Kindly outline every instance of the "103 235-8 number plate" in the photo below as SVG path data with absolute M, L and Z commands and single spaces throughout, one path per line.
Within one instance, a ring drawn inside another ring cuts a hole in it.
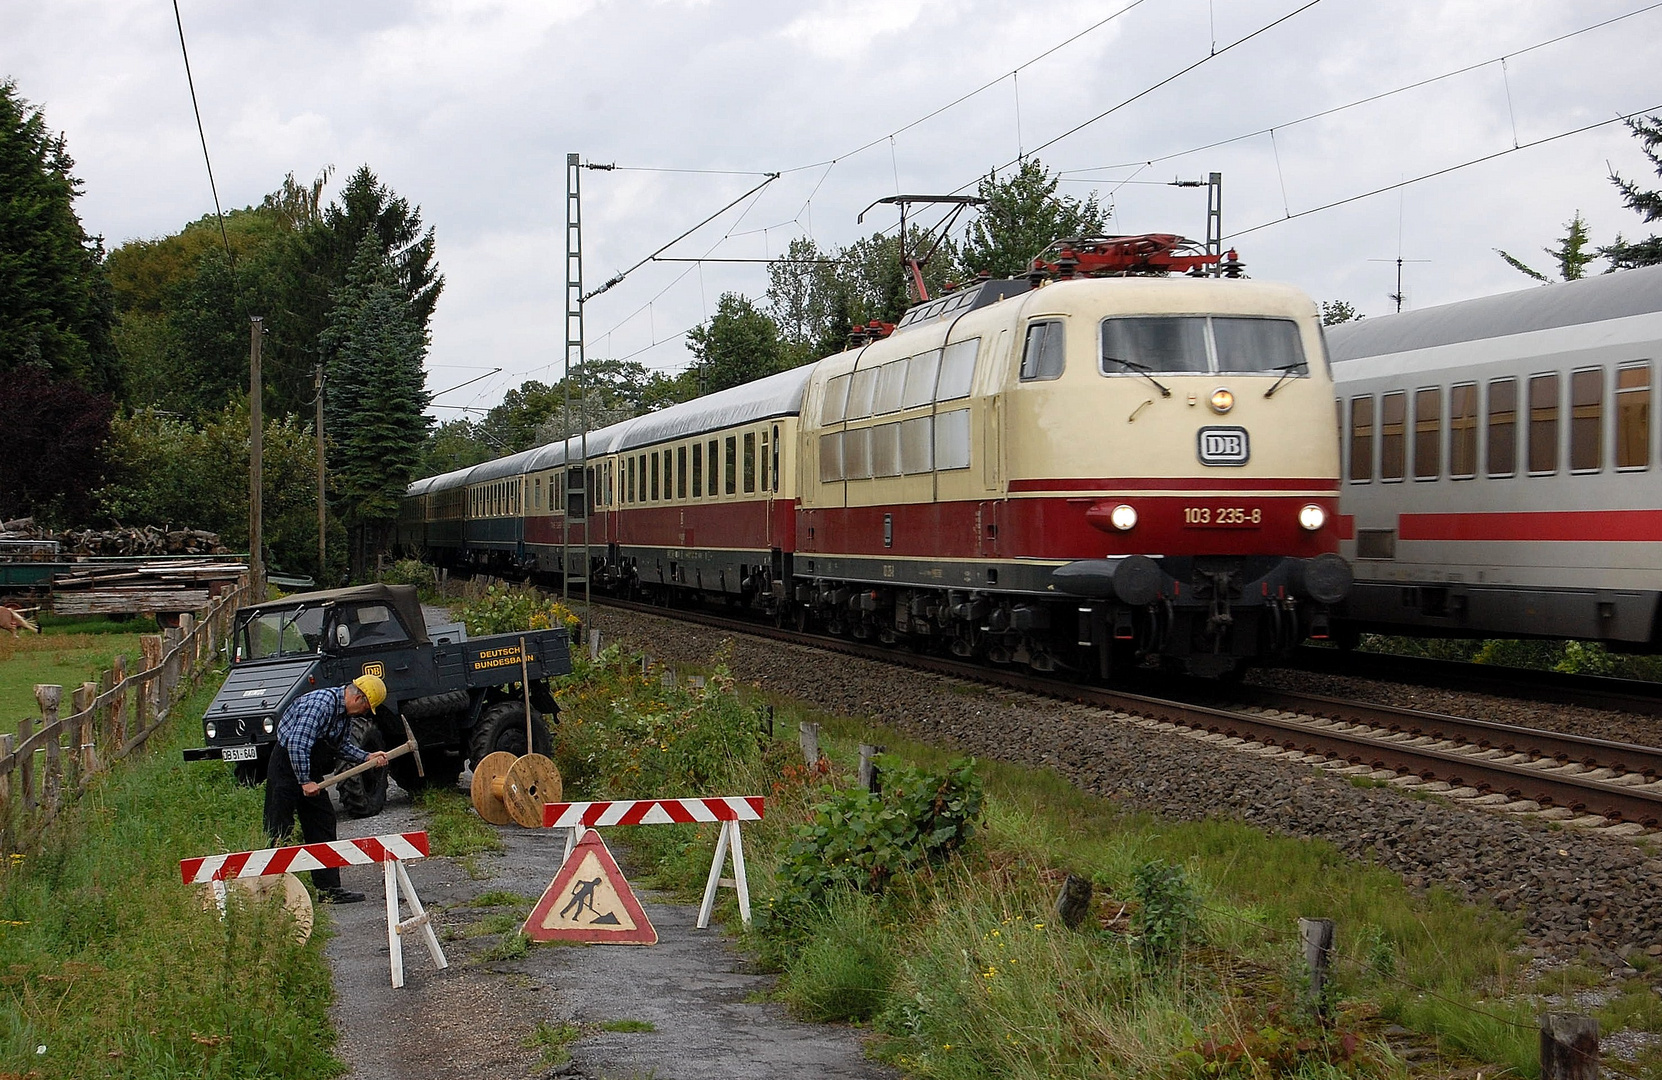
M 223 761 L 254 761 L 258 759 L 258 747 L 253 745 L 245 745 L 243 746 L 229 746 L 222 749 L 221 753 Z
M 1192 505 L 1183 508 L 1183 523 L 1185 527 L 1200 528 L 1239 528 L 1250 529 L 1260 527 L 1264 518 L 1261 507 L 1245 506 Z

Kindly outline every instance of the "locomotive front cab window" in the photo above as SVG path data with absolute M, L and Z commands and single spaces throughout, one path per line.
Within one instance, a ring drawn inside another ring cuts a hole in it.
M 1405 472 L 1406 429 L 1406 393 L 1401 391 L 1382 394 L 1380 412 L 1380 476 L 1383 481 L 1401 481 Z
M 1596 472 L 1602 469 L 1603 430 L 1602 423 L 1602 410 L 1604 391 L 1603 369 L 1599 368 L 1572 371 L 1570 388 L 1571 400 L 1570 427 L 1570 467 L 1572 472 Z
M 1352 483 L 1368 483 L 1373 479 L 1374 404 L 1372 396 L 1362 396 L 1351 399 L 1351 447 L 1349 476 Z
M 1425 388 L 1416 390 L 1414 404 L 1414 438 L 1413 442 L 1414 474 L 1416 480 L 1435 480 L 1441 477 L 1440 443 L 1441 429 L 1441 388 Z
M 1058 379 L 1065 371 L 1065 355 L 1064 344 L 1065 324 L 1059 321 L 1034 322 L 1028 326 L 1019 377 L 1024 381 L 1044 381 Z
M 1517 380 L 1512 378 L 1492 380 L 1489 387 L 1487 455 L 1488 475 L 1492 477 L 1507 477 L 1515 474 L 1517 449 Z
M 1530 475 L 1543 475 L 1555 473 L 1558 468 L 1559 446 L 1559 376 L 1557 372 L 1531 376 L 1528 388 L 1529 397 L 1528 464 Z
M 1298 323 L 1287 319 L 1213 316 L 1209 321 L 1212 333 L 1217 373 L 1287 373 L 1289 377 L 1309 376 Z
M 1648 468 L 1650 461 L 1651 376 L 1649 362 L 1643 362 L 1618 367 L 1615 395 L 1616 433 L 1615 458 L 1617 469 L 1636 470 Z
M 1475 383 L 1454 384 L 1450 389 L 1449 415 L 1450 427 L 1449 467 L 1451 479 L 1471 479 L 1476 473 L 1477 430 L 1478 424 L 1478 389 Z
M 1205 373 L 1211 370 L 1208 352 L 1206 319 L 1202 317 L 1132 317 L 1106 319 L 1101 326 L 1101 374 L 1139 376 L 1151 371 L 1166 373 Z

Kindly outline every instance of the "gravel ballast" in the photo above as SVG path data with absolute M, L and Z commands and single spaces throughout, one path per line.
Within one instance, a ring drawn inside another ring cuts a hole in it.
M 968 696 L 944 679 L 901 667 L 734 634 L 730 663 L 735 676 L 835 714 L 865 718 L 975 755 L 1052 769 L 1089 793 L 1114 798 L 1121 806 L 1173 819 L 1234 818 L 1281 835 L 1325 839 L 1349 856 L 1392 869 L 1416 890 L 1438 886 L 1518 915 L 1526 926 L 1526 947 L 1543 959 L 1567 961 L 1588 955 L 1611 964 L 1637 950 L 1662 954 L 1662 861 L 1649 854 L 1649 839 L 1622 839 L 1551 825 L 1537 818 L 1473 808 L 1435 798 L 1412 798 L 1389 786 L 1357 786 L 1318 767 L 1232 751 L 1176 734 L 1163 734 L 1113 719 L 1098 709 L 999 690 Z M 725 635 L 707 627 L 597 606 L 592 620 L 608 641 L 620 639 L 658 659 L 707 664 Z M 1585 716 L 1548 724 L 1559 708 L 1509 701 L 1519 718 L 1499 716 L 1505 705 L 1472 712 L 1471 696 L 1436 692 L 1421 708 L 1575 731 L 1631 741 L 1614 730 L 1633 721 L 1617 716 L 1606 730 L 1588 730 Z M 1322 675 L 1321 693 L 1361 696 Z

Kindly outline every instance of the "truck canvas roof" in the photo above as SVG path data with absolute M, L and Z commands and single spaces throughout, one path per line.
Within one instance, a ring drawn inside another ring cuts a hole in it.
M 297 594 L 242 609 L 242 614 L 333 604 L 384 603 L 396 611 L 415 644 L 427 643 L 427 635 L 416 587 L 408 585 L 369 584 L 336 589 Z

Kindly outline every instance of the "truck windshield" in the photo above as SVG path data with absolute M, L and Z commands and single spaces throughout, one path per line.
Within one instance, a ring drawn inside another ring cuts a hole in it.
M 321 639 L 323 608 L 300 608 L 263 612 L 248 619 L 244 624 L 238 645 L 239 660 L 253 660 L 282 655 L 307 654 L 315 652 Z

